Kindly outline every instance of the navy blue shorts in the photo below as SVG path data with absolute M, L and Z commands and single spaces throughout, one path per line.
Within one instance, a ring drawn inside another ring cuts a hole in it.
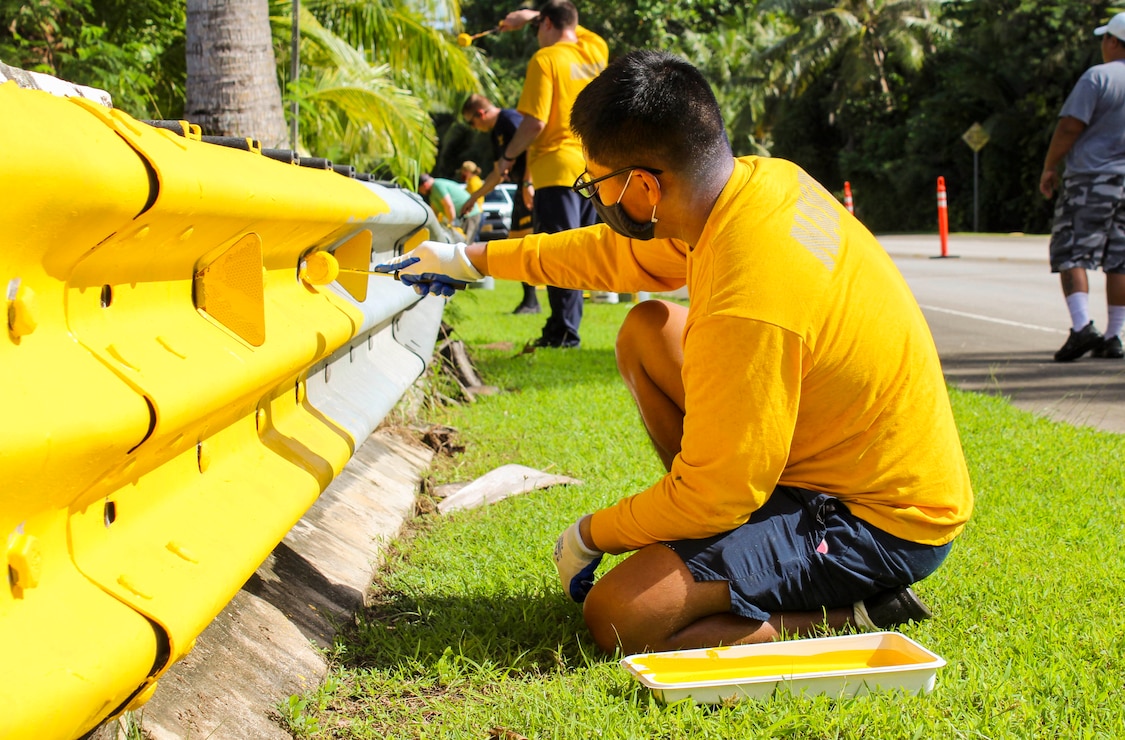
M 728 580 L 733 614 L 765 622 L 773 612 L 817 611 L 851 605 L 884 590 L 914 583 L 932 573 L 946 559 L 952 543 L 939 546 L 922 545 L 897 538 L 853 516 L 843 503 L 829 495 L 780 485 L 747 523 L 732 531 L 703 539 L 664 543 L 681 557 L 696 581 Z

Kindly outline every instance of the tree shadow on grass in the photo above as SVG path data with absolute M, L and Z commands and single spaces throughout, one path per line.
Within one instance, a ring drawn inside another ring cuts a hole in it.
M 1055 362 L 1041 352 L 962 352 L 949 354 L 941 360 L 947 380 L 964 390 L 982 391 L 1015 399 L 1049 400 L 1070 397 L 1083 397 L 1117 403 L 1125 397 L 1125 362 L 1085 358 L 1076 362 L 1066 363 Z
M 390 592 L 378 595 L 375 603 L 358 614 L 355 625 L 340 636 L 346 645 L 342 662 L 351 667 L 408 671 L 433 670 L 452 653 L 461 661 L 483 667 L 493 667 L 511 674 L 542 674 L 569 670 L 592 661 L 613 660 L 599 651 L 591 639 L 581 615 L 581 607 L 556 595 L 524 594 L 411 597 L 402 593 Z

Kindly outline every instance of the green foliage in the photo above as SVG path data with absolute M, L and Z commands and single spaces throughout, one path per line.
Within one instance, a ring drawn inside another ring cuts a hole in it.
M 992 136 L 979 155 L 981 230 L 1043 232 L 1049 228 L 1052 205 L 1037 194 L 1039 171 L 1060 106 L 1081 72 L 1101 60 L 1092 30 L 1125 6 L 1107 0 L 626 0 L 612 3 L 578 3 L 582 24 L 606 37 L 613 57 L 637 47 L 667 48 L 697 64 L 713 84 L 736 154 L 769 153 L 795 160 L 836 193 L 850 180 L 858 215 L 875 231 L 936 230 L 934 180 L 946 177 L 952 230 L 972 226 L 973 155 L 960 136 L 976 121 Z M 528 59 L 538 46 L 530 31 L 487 35 L 466 48 L 456 46 L 454 34 L 491 29 L 516 6 L 502 0 L 305 0 L 302 5 L 315 20 L 304 25 L 300 81 L 289 81 L 288 1 L 272 0 L 279 68 L 288 102 L 297 101 L 305 149 L 408 184 L 424 169 L 449 176 L 464 158 L 488 165 L 488 137 L 470 131 L 459 122 L 459 106 L 470 92 L 483 91 L 504 108 L 516 106 Z M 139 118 L 182 117 L 184 78 L 184 0 L 0 0 L 0 61 L 109 91 L 117 106 Z
M 366 170 L 376 170 L 380 176 L 413 188 L 418 174 L 434 167 L 437 139 L 432 113 L 459 107 L 464 96 L 456 91 L 476 88 L 491 76 L 478 52 L 458 48 L 452 35 L 440 27 L 451 28 L 459 6 L 457 2 L 434 2 L 423 5 L 395 1 L 375 3 L 352 0 L 305 0 L 301 6 L 300 78 L 286 85 L 286 103 L 298 103 L 299 136 L 304 150 Z M 291 2 L 276 0 L 272 5 L 275 45 L 281 70 L 291 69 Z
M 462 101 L 470 92 L 481 92 L 489 96 L 498 106 L 512 108 L 516 107 L 522 87 L 527 61 L 538 48 L 535 35 L 526 28 L 518 32 L 493 33 L 475 40 L 471 48 L 478 50 L 486 61 L 494 76 L 493 87 L 480 90 L 463 90 Z M 464 31 L 470 34 L 480 33 L 497 27 L 501 20 L 519 5 L 508 0 L 471 0 L 462 4 Z M 584 7 L 579 7 L 580 21 L 585 24 Z
M 694 63 L 711 83 L 724 117 L 728 135 L 736 156 L 748 154 L 767 154 L 772 143 L 770 125 L 776 103 L 773 82 L 783 71 L 784 61 L 765 58 L 766 50 L 776 45 L 780 36 L 786 29 L 776 17 L 739 5 L 705 31 L 687 29 L 675 39 L 673 50 Z
M 1038 193 L 1037 187 L 1044 157 L 1061 105 L 1083 70 L 1101 61 L 1097 38 L 1091 32 L 1113 12 L 1109 2 L 1065 0 L 958 0 L 947 7 L 948 17 L 959 26 L 956 42 L 945 46 L 933 60 L 931 72 L 919 80 L 917 103 L 907 126 L 911 144 L 904 154 L 913 160 L 922 153 L 938 162 L 941 169 L 932 171 L 929 192 L 933 193 L 933 176 L 943 174 L 950 189 L 950 228 L 965 229 L 972 224 L 972 152 L 959 137 L 975 122 L 981 123 L 992 137 L 980 154 L 981 230 L 1048 232 L 1052 207 Z
M 306 150 L 335 161 L 350 163 L 361 171 L 383 168 L 405 185 L 412 185 L 419 167 L 425 168 L 432 159 L 435 137 L 431 122 L 417 99 L 408 92 L 396 86 L 388 66 L 371 64 L 360 52 L 326 29 L 308 11 L 302 10 L 300 22 L 305 76 L 288 87 L 287 98 L 298 102 L 300 135 Z M 287 37 L 291 31 L 289 18 L 274 18 L 274 26 Z
M 921 68 L 928 47 L 950 36 L 949 28 L 935 19 L 941 0 L 767 0 L 765 7 L 783 11 L 796 23 L 796 32 L 783 38 L 766 53 L 767 58 L 789 60 L 777 82 L 783 91 L 802 91 L 811 80 L 830 70 L 834 83 L 830 94 L 831 106 L 838 112 L 849 96 L 875 93 L 882 96 L 884 106 L 893 107 L 890 76 L 896 69 L 914 72 Z
M 49 74 L 74 83 L 104 89 L 111 95 L 115 106 L 139 118 L 174 118 L 182 115 L 185 70 L 184 53 L 185 6 L 183 0 L 44 0 L 34 3 L 0 0 L 0 61 L 16 67 Z
M 1050 225 L 1051 205 L 1038 194 L 1037 185 L 1044 155 L 1061 105 L 1080 73 L 1100 60 L 1097 40 L 1091 32 L 1115 11 L 1110 2 L 1075 0 L 952 0 L 934 8 L 934 24 L 953 30 L 947 39 L 931 32 L 932 45 L 921 68 L 899 63 L 887 78 L 888 92 L 872 87 L 848 95 L 835 105 L 846 71 L 840 60 L 825 67 L 806 91 L 783 101 L 778 122 L 783 131 L 772 154 L 791 158 L 815 172 L 828 170 L 824 157 L 834 158 L 838 175 L 824 183 L 837 190 L 845 179 L 852 182 L 858 216 L 876 232 L 936 230 L 935 179 L 941 174 L 947 183 L 951 230 L 966 230 L 973 225 L 973 153 L 960 137 L 975 122 L 981 122 L 992 138 L 979 155 L 980 227 L 983 231 L 1047 232 Z M 810 147 L 797 132 L 833 131 Z M 813 100 L 795 111 L 792 107 L 808 96 Z M 888 63 L 905 58 L 887 53 Z

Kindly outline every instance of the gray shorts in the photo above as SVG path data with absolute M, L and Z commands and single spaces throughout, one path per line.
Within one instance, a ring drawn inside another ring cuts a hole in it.
M 1057 272 L 1074 268 L 1095 269 L 1099 267 L 1106 273 L 1125 273 L 1125 175 L 1077 175 L 1065 178 L 1057 200 L 1049 249 L 1051 270 Z

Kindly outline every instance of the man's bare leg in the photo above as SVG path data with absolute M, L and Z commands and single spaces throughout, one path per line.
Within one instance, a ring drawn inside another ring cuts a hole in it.
M 1106 280 L 1107 301 L 1108 305 L 1119 306 L 1125 305 L 1125 273 L 1106 273 Z
M 585 602 L 584 615 L 587 625 L 600 649 L 610 654 L 619 647 L 624 654 L 725 645 L 760 643 L 774 640 L 783 635 L 807 635 L 824 626 L 839 630 L 852 622 L 852 607 L 813 612 L 774 614 L 768 622 L 749 619 L 732 614 L 727 581 L 696 582 L 679 556 L 666 546 L 657 544 L 645 547 L 620 563 L 595 583 Z
M 616 342 L 616 355 L 619 372 L 633 396 L 647 431 L 666 469 L 670 471 L 672 461 L 681 448 L 684 413 L 684 391 L 681 374 L 683 364 L 682 335 L 688 310 L 680 305 L 664 301 L 653 300 L 641 303 L 630 310 L 623 323 Z
M 1077 267 L 1059 271 L 1060 283 L 1065 297 L 1077 292 L 1089 293 L 1087 271 L 1083 268 Z

